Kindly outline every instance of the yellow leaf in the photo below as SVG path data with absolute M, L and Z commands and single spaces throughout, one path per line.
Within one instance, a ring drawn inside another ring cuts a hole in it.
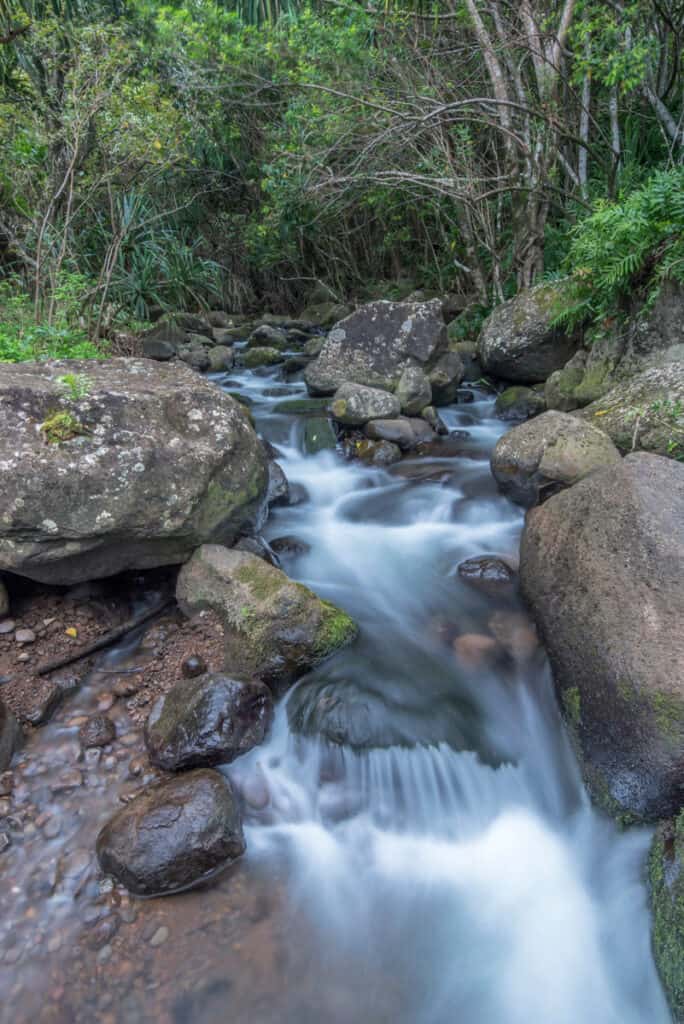
M 611 410 L 599 410 L 594 413 L 595 417 L 606 415 Z
M 69 627 L 65 630 L 65 634 L 72 638 L 76 638 L 78 634 L 77 629 L 74 627 Z
M 162 146 L 160 141 L 158 139 L 154 141 L 153 145 L 155 149 L 160 150 L 161 150 Z

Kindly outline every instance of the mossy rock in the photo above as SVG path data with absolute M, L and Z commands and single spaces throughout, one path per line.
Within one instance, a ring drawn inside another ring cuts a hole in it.
M 335 450 L 337 443 L 337 438 L 330 421 L 325 417 L 308 417 L 304 425 L 303 444 L 304 449 L 307 454 L 315 454 L 324 450 Z
M 283 572 L 252 554 L 215 545 L 204 545 L 182 569 L 178 579 L 177 596 L 180 606 L 189 615 L 208 608 L 220 615 L 225 631 L 226 670 L 239 678 L 257 677 L 265 682 L 277 693 L 281 693 L 301 676 L 355 638 L 358 628 L 349 616 L 330 602 L 322 600 L 306 587 L 289 579 Z
M 309 398 L 307 399 L 289 399 L 281 401 L 274 406 L 273 412 L 278 414 L 293 415 L 315 415 L 320 416 L 320 413 L 326 411 L 330 401 L 326 398 Z
M 245 352 L 242 357 L 242 362 L 245 367 L 252 369 L 264 366 L 274 365 L 283 361 L 283 355 L 281 351 L 272 347 L 254 347 Z
M 653 919 L 652 942 L 655 961 L 676 1022 L 680 1024 L 684 1021 L 684 809 L 675 820 L 659 825 L 653 840 L 649 857 L 648 874 Z
M 500 419 L 513 422 L 521 422 L 532 418 L 546 410 L 546 402 L 544 396 L 534 389 L 523 386 L 513 386 L 503 391 L 497 398 L 495 405 L 495 415 Z

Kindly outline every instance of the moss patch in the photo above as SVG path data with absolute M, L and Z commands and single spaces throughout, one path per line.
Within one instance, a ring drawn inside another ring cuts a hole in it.
M 581 723 L 581 701 L 579 689 L 575 686 L 564 690 L 562 694 L 562 700 L 566 715 L 570 723 L 575 729 L 579 727 Z
M 323 611 L 322 620 L 314 641 L 314 652 L 317 658 L 323 658 L 349 643 L 355 638 L 358 632 L 358 627 L 351 617 L 327 601 L 322 601 Z
M 278 592 L 288 582 L 287 578 L 281 578 L 280 574 L 272 569 L 265 563 L 259 560 L 259 564 L 253 563 L 240 566 L 235 573 L 236 579 L 248 587 L 253 598 L 259 601 L 267 600 Z
M 684 809 L 675 821 L 660 826 L 654 838 L 649 857 L 648 870 L 653 918 L 652 941 L 655 960 L 676 1021 L 684 1021 Z

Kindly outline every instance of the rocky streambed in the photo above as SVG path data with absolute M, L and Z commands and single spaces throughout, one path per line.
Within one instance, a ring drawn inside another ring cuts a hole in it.
M 231 336 L 231 365 L 204 381 L 164 349 L 162 362 L 116 360 L 89 374 L 89 392 L 77 399 L 57 383 L 72 367 L 13 371 L 4 406 L 18 420 L 12 442 L 28 473 L 7 460 L 14 489 L 4 512 L 3 568 L 38 582 L 8 577 L 12 628 L 0 635 L 1 698 L 23 723 L 26 739 L 8 764 L 18 733 L 10 716 L 0 721 L 6 769 L 0 777 L 0 875 L 7 898 L 0 923 L 1 1020 L 219 1022 L 385 1021 L 433 1024 L 450 1021 L 663 1022 L 671 1019 L 651 955 L 645 863 L 652 833 L 640 826 L 622 833 L 589 803 L 575 755 L 596 800 L 636 822 L 677 814 L 678 723 L 647 736 L 643 723 L 662 721 L 669 668 L 666 654 L 647 696 L 635 688 L 667 636 L 667 601 L 677 601 L 677 498 L 666 459 L 621 455 L 598 426 L 518 394 L 512 406 L 462 377 L 479 375 L 469 353 L 450 347 L 437 304 L 375 304 L 341 321 L 324 339 L 302 325 L 268 324 Z M 676 831 L 663 824 L 651 853 L 658 963 L 677 1006 Z M 542 346 L 543 378 L 573 354 L 537 328 L 514 349 L 521 389 L 534 392 L 535 346 Z M 594 575 L 616 606 L 629 585 L 663 636 L 627 619 L 617 655 L 609 601 L 603 616 L 591 607 Z M 156 608 L 156 616 L 84 662 L 36 677 L 38 665 Z M 501 490 L 533 510 L 523 545 L 522 586 L 550 649 L 565 731 L 535 624 L 520 596 L 518 552 L 524 513 Z M 47 451 L 44 424 L 58 404 L 84 431 Z M 618 731 L 611 689 L 630 704 L 633 729 Z M 624 558 L 618 557 L 602 500 L 617 510 Z M 605 655 L 600 702 L 586 661 Z M 51 484 L 40 516 L 32 514 L 46 462 Z M 663 550 L 670 574 L 652 581 Z M 670 501 L 648 505 L 648 493 L 665 491 Z M 510 431 L 510 417 L 537 417 Z M 656 517 L 660 534 L 637 529 Z M 218 402 L 216 386 L 240 399 Z

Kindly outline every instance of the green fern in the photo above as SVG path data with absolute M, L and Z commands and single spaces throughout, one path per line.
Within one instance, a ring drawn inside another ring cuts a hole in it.
M 625 300 L 637 294 L 643 300 L 645 308 L 652 306 L 665 280 L 672 279 L 684 282 L 684 167 L 655 173 L 645 184 L 621 201 L 613 204 L 599 202 L 592 213 L 574 229 L 564 267 L 570 276 L 570 285 L 563 295 L 563 306 L 558 311 L 554 322 L 559 326 L 574 327 L 584 323 L 595 327 L 620 315 Z

